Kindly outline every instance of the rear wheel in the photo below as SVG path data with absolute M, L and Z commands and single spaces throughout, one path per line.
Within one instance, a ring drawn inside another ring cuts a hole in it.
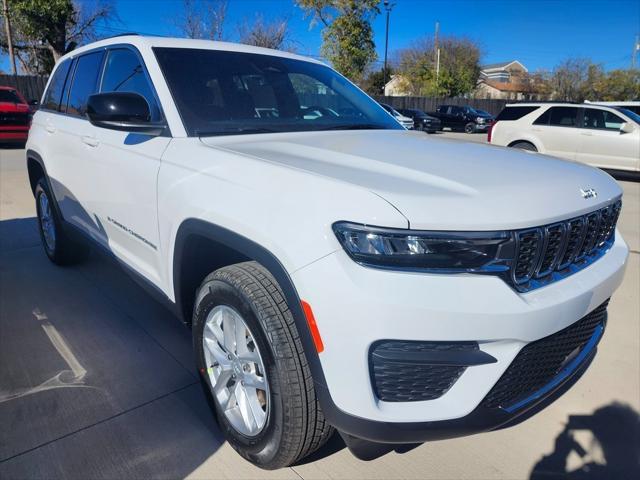
M 38 220 L 38 224 L 41 240 L 46 254 L 51 261 L 59 265 L 67 265 L 77 263 L 85 259 L 88 253 L 88 248 L 85 244 L 78 242 L 71 238 L 63 228 L 61 220 L 53 203 L 53 198 L 49 190 L 46 182 L 44 178 L 40 178 L 36 185 L 35 192 L 36 205 Z
M 325 421 L 316 397 L 310 372 L 293 318 L 279 286 L 269 272 L 256 262 L 246 262 L 217 270 L 205 278 L 197 293 L 193 322 L 193 339 L 202 383 L 225 436 L 234 449 L 257 466 L 268 469 L 281 468 L 292 464 L 316 450 L 326 442 L 334 430 Z
M 520 141 L 514 143 L 510 145 L 510 147 L 515 148 L 523 149 L 524 150 L 536 152 L 538 151 L 536 147 L 532 143 L 524 141 Z

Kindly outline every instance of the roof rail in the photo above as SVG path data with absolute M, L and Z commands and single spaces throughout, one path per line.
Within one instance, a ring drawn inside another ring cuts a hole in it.
M 126 33 L 121 33 L 113 35 L 106 37 L 103 38 L 103 40 L 120 37 L 125 36 L 140 36 L 140 34 L 136 32 L 124 32 Z

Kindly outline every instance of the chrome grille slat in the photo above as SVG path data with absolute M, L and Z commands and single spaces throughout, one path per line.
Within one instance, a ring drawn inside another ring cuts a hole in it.
M 617 222 L 621 209 L 621 201 L 619 200 L 603 208 L 585 215 L 549 225 L 515 232 L 516 253 L 511 270 L 511 280 L 518 291 L 528 291 L 565 277 L 589 264 L 601 256 L 612 245 Z

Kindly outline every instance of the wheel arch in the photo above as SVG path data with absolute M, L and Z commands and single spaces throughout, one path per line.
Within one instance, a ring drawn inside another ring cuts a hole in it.
M 535 148 L 537 152 L 541 152 L 541 150 L 537 142 L 529 138 L 519 138 L 508 143 L 507 147 L 513 147 L 515 144 L 520 143 L 526 143 L 530 144 Z
M 301 301 L 291 277 L 276 255 L 263 246 L 243 236 L 218 225 L 194 218 L 190 218 L 183 221 L 177 231 L 173 256 L 173 285 L 176 311 L 184 323 L 191 324 L 191 320 L 196 291 L 204 278 L 215 269 L 245 261 L 255 261 L 267 269 L 276 280 L 281 288 L 296 325 L 315 383 L 326 388 L 326 383 L 317 351 L 303 311 Z
M 26 156 L 28 175 L 32 193 L 34 193 L 39 178 L 44 177 L 45 181 L 49 182 L 48 176 L 46 172 L 46 168 L 43 160 L 41 156 L 36 152 L 30 149 L 26 151 Z

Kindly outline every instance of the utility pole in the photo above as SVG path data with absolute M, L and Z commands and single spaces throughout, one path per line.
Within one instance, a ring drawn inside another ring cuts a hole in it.
M 636 35 L 634 46 L 631 59 L 631 69 L 633 69 L 637 68 L 637 59 L 640 52 L 640 36 Z
M 440 26 L 438 20 L 435 25 L 434 42 L 434 50 L 436 69 L 436 86 L 438 86 L 439 79 L 440 61 L 439 37 L 439 30 Z
M 12 68 L 12 73 L 14 76 L 17 75 L 16 63 L 15 58 L 13 47 L 12 35 L 11 30 L 11 26 L 9 16 L 8 0 L 3 0 L 3 11 L 5 19 L 5 26 L 8 46 L 8 50 L 11 64 Z
M 388 45 L 389 31 L 389 20 L 391 11 L 395 5 L 390 3 L 389 0 L 384 0 L 384 8 L 386 11 L 386 27 L 385 50 L 384 58 L 383 77 L 383 82 L 384 80 L 383 89 L 383 96 L 385 92 L 384 92 L 387 82 L 387 73 L 388 75 L 387 66 Z

